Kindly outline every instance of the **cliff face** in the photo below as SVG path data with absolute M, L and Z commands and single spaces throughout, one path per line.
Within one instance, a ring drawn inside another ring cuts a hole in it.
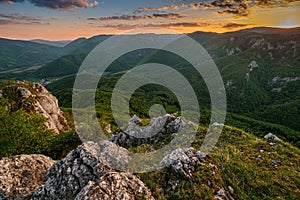
M 48 92 L 48 90 L 39 83 L 31 83 L 25 81 L 21 82 L 14 84 L 4 87 L 2 93 L 3 97 L 8 98 L 12 103 L 11 109 L 15 110 L 21 108 L 28 112 L 34 112 L 39 114 L 46 119 L 45 125 L 47 129 L 52 131 L 57 134 L 61 132 L 65 132 L 69 130 L 66 119 L 63 113 L 59 107 L 57 98 Z

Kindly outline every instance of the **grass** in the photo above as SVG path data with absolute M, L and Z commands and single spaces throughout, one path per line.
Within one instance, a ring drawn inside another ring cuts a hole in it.
M 297 199 L 300 194 L 300 179 L 299 175 L 300 155 L 300 150 L 285 142 L 276 142 L 276 146 L 270 146 L 268 142 L 244 131 L 230 126 L 226 126 L 223 131 L 216 147 L 208 156 L 205 162 L 195 171 L 191 180 L 187 180 L 175 174 L 169 169 L 165 169 L 155 172 L 138 175 L 152 191 L 155 199 L 213 199 L 213 197 L 220 188 L 227 190 L 230 185 L 234 191 L 233 196 L 237 199 Z M 203 128 L 198 134 L 198 138 L 193 145 L 195 148 L 199 148 L 205 133 L 205 129 Z M 174 178 L 179 181 L 177 186 L 173 188 L 167 183 Z M 282 163 L 277 166 L 271 160 L 278 160 Z M 262 160 L 256 160 L 258 155 L 262 156 Z M 216 168 L 211 168 L 214 164 Z

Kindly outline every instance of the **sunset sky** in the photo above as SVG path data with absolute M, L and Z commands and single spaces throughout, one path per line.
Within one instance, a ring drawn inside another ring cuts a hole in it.
M 154 27 L 169 28 L 184 33 L 199 31 L 226 32 L 247 28 L 261 26 L 280 27 L 287 28 L 300 26 L 300 0 L 214 0 L 210 1 L 170 0 L 91 0 L 0 0 L 0 37 L 16 39 L 29 39 L 68 40 L 75 39 L 79 37 L 90 37 L 94 35 L 120 33 L 135 28 Z

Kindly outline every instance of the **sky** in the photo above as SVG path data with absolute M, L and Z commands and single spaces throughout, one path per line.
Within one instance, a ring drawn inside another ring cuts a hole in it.
M 21 39 L 25 40 L 34 39 L 57 40 L 73 40 L 80 37 L 89 37 L 101 34 L 118 34 L 137 28 L 141 29 L 151 27 L 171 29 L 181 33 L 188 33 L 197 31 L 216 32 L 220 33 L 254 27 L 262 26 L 286 28 L 296 27 L 300 27 L 300 0 L 195 0 L 197 1 L 189 0 L 0 0 L 0 37 L 14 39 Z

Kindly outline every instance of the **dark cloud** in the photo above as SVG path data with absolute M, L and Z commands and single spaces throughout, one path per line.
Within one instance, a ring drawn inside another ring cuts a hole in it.
M 45 22 L 44 23 L 43 19 L 35 17 L 24 15 L 16 13 L 10 14 L 4 14 L 0 13 L 0 25 L 17 24 L 50 24 Z
M 102 28 L 114 28 L 122 30 L 125 30 L 137 28 L 155 27 L 162 28 L 175 28 L 192 27 L 207 27 L 212 25 L 208 23 L 184 22 L 180 22 L 178 23 L 171 23 L 155 24 L 149 23 L 151 24 L 135 24 L 131 25 L 127 24 L 116 24 L 118 25 L 112 24 L 100 25 L 97 27 Z
M 221 10 L 216 13 L 222 13 L 220 14 L 227 13 L 228 13 L 241 16 L 245 16 L 248 14 L 247 11 L 248 7 L 246 3 L 243 2 L 246 0 L 215 0 L 211 2 L 204 2 L 204 1 L 188 4 L 182 4 L 178 6 L 174 5 L 166 6 L 159 8 L 147 7 L 143 8 L 139 8 L 134 12 L 138 13 L 152 11 L 159 11 L 174 10 L 178 10 L 184 8 L 199 9 L 197 8 L 208 9 L 218 9 Z
M 126 20 L 131 21 L 138 20 L 155 19 L 177 19 L 186 17 L 186 15 L 179 14 L 173 13 L 168 13 L 166 14 L 161 14 L 143 15 L 142 16 L 136 15 L 130 15 L 112 16 L 107 17 L 93 18 L 87 18 L 87 20 L 94 21 L 100 21 L 117 20 Z
M 250 14 L 251 10 L 255 8 L 256 7 L 281 7 L 288 6 L 288 4 L 293 2 L 300 1 L 300 0 L 215 0 L 211 1 L 200 1 L 195 3 L 187 4 L 184 3 L 180 5 L 171 5 L 158 8 L 148 7 L 143 8 L 139 8 L 134 12 L 139 13 L 151 11 L 161 11 L 163 12 L 169 10 L 177 10 L 185 8 L 197 9 L 201 8 L 202 9 L 212 9 L 216 10 L 216 13 L 221 14 L 231 14 L 240 17 L 248 16 Z
M 234 8 L 232 9 L 228 9 L 216 12 L 219 14 L 232 14 L 239 17 L 243 17 L 244 15 L 244 17 L 249 15 L 249 14 L 248 10 L 241 10 Z
M 36 6 L 40 7 L 44 7 L 54 9 L 71 10 L 75 8 L 83 8 L 92 7 L 98 5 L 98 2 L 96 1 L 91 2 L 88 0 L 26 0 Z M 25 0 L 0 0 L 0 3 L 9 4 L 17 3 L 21 3 L 25 1 Z
M 223 14 L 233 14 L 237 16 L 247 16 L 249 15 L 249 11 L 248 6 L 244 1 L 246 0 L 216 0 L 212 2 L 211 5 L 221 10 L 216 13 Z
M 248 26 L 250 24 L 245 24 L 231 23 L 227 23 L 229 24 L 225 24 L 221 27 L 229 29 L 240 28 Z

